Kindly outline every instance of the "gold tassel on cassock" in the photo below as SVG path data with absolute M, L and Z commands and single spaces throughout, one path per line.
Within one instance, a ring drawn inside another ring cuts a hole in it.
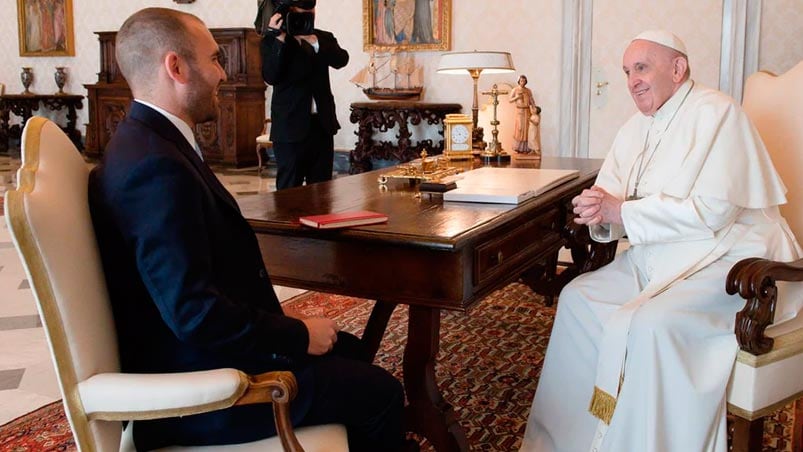
M 593 395 L 590 403 L 589 410 L 590 413 L 607 424 L 609 426 L 616 406 L 616 398 L 595 386 Z

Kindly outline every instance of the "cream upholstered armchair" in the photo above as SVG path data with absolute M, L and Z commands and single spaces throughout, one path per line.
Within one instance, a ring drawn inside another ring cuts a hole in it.
M 731 430 L 734 451 L 762 451 L 763 418 L 787 404 L 803 397 L 803 314 L 800 310 L 803 300 L 803 259 L 789 263 L 774 262 L 763 259 L 746 259 L 736 264 L 728 276 L 726 286 L 728 293 L 737 293 L 746 300 L 745 308 L 737 314 L 735 331 L 741 348 L 728 387 L 728 409 L 734 417 Z M 756 126 L 788 190 L 788 203 L 780 208 L 799 241 L 803 238 L 803 60 L 781 77 L 761 72 L 751 76 L 746 83 L 743 107 Z M 783 281 L 787 282 L 785 287 L 775 284 Z M 792 438 L 799 443 L 803 438 Z
M 345 430 L 340 424 L 292 429 L 289 418 L 289 404 L 297 390 L 295 378 L 290 372 L 272 372 L 251 376 L 234 369 L 217 369 L 206 371 L 169 374 L 120 374 L 115 328 L 88 204 L 88 167 L 74 145 L 55 123 L 40 117 L 33 117 L 27 122 L 22 139 L 22 165 L 18 174 L 18 188 L 7 191 L 5 206 L 6 217 L 13 240 L 20 255 L 36 299 L 55 365 L 66 413 L 79 450 L 84 451 L 134 450 L 129 428 L 124 434 L 121 421 L 180 416 L 212 411 L 242 404 L 273 403 L 278 437 L 241 445 L 198 448 L 204 450 L 270 451 L 274 450 L 301 451 L 300 442 L 307 451 L 348 450 Z

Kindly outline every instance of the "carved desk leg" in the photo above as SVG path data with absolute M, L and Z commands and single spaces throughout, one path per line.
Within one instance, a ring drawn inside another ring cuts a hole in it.
M 368 351 L 368 362 L 373 362 L 379 347 L 387 326 L 396 304 L 377 300 L 373 308 L 363 333 L 362 340 Z
M 350 163 L 350 173 L 355 174 L 372 170 L 369 155 L 372 145 L 373 127 L 371 115 L 367 110 L 361 109 L 353 108 L 350 117 L 350 122 L 358 124 L 358 129 L 355 133 L 358 139 L 355 145 L 355 149 L 351 152 L 349 157 Z
M 450 451 L 465 451 L 470 449 L 465 432 L 458 422 L 451 405 L 444 400 L 438 387 L 435 375 L 436 357 L 439 347 L 440 309 L 416 306 L 410 306 L 409 311 L 408 336 L 403 365 L 405 390 L 409 403 L 405 410 L 405 419 L 407 428 L 426 437 L 439 452 Z
M 411 146 L 411 140 L 412 134 L 409 130 L 408 123 L 408 119 L 410 115 L 410 112 L 406 110 L 400 110 L 394 113 L 395 122 L 397 122 L 399 127 L 399 132 L 397 136 L 398 148 L 396 158 L 400 161 L 405 161 L 410 160 L 404 158 Z M 389 122 L 393 123 L 393 120 Z M 416 158 L 417 156 L 412 157 Z
M 13 138 L 21 139 L 23 129 L 29 119 L 33 116 L 33 112 L 39 110 L 39 100 L 34 98 L 35 99 L 29 99 L 21 100 L 11 105 L 10 110 L 14 115 L 21 118 L 21 124 L 10 127 L 9 132 L 9 136 Z

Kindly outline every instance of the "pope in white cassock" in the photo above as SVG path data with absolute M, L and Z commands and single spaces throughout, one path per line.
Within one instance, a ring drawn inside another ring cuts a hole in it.
M 657 30 L 641 33 L 629 44 L 622 61 L 630 93 L 639 111 L 619 130 L 594 186 L 572 200 L 577 223 L 588 225 L 593 240 L 605 242 L 627 237 L 631 246 L 605 267 L 574 279 L 562 292 L 542 374 L 539 381 L 521 450 L 574 452 L 597 451 L 630 452 L 668 451 L 726 451 L 726 387 L 738 349 L 734 331 L 735 314 L 744 304 L 725 292 L 725 278 L 732 265 L 746 256 L 789 261 L 800 257 L 800 248 L 777 207 L 786 202 L 785 189 L 754 126 L 733 98 L 695 83 L 691 78 L 684 42 L 669 32 Z M 796 306 L 778 307 L 776 323 L 798 310 Z

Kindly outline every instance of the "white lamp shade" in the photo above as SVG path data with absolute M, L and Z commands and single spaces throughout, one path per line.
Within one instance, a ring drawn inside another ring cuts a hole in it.
M 480 70 L 484 73 L 507 73 L 515 70 L 510 53 L 509 52 L 487 51 L 471 51 L 469 52 L 454 52 L 442 54 L 439 63 L 437 72 L 445 74 L 464 74 L 470 70 Z

